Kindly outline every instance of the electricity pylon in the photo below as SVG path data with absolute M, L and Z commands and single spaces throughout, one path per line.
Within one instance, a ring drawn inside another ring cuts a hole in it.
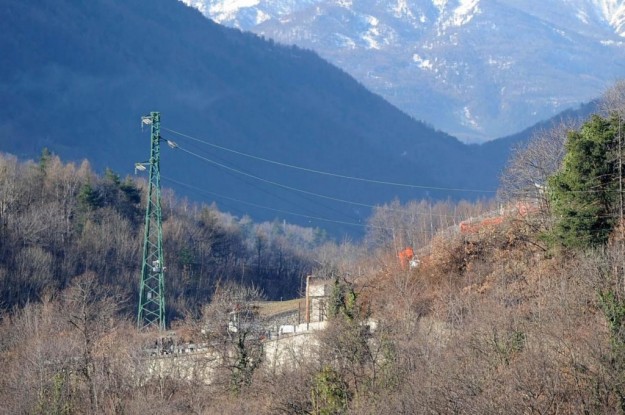
M 151 152 L 149 162 L 136 164 L 135 169 L 144 170 L 149 165 L 149 180 L 145 220 L 145 228 L 139 299 L 138 318 L 138 329 L 156 327 L 160 330 L 165 330 L 165 306 L 164 273 L 165 269 L 163 259 L 160 175 L 160 112 L 151 112 L 149 116 L 142 117 L 142 124 L 151 125 Z

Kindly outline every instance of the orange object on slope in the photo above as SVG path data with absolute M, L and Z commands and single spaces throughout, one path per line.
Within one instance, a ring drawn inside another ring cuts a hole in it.
M 408 247 L 398 253 L 398 257 L 400 262 L 400 264 L 404 269 L 408 267 L 409 262 L 414 256 L 414 252 L 412 248 Z

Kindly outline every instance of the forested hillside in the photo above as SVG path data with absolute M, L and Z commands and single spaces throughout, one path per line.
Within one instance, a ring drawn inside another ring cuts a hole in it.
M 164 236 L 172 330 L 165 333 L 140 332 L 135 328 L 133 268 L 137 270 L 144 185 L 109 172 L 100 178 L 87 165 L 64 164 L 56 157 L 45 153 L 37 163 L 21 163 L 6 155 L 0 161 L 0 217 L 2 224 L 0 281 L 3 301 L 12 307 L 2 313 L 0 328 L 0 398 L 6 413 L 297 414 L 375 414 L 420 413 L 531 414 L 582 413 L 620 414 L 624 413 L 625 309 L 622 280 L 625 251 L 622 196 L 622 109 L 612 110 L 596 115 L 580 126 L 561 125 L 535 136 L 528 144 L 519 148 L 508 164 L 500 194 L 507 203 L 500 208 L 488 203 L 392 203 L 375 208 L 364 243 L 319 244 L 314 231 L 281 223 L 258 224 L 178 199 L 168 190 L 164 199 Z M 229 330 L 228 319 L 233 310 L 257 306 L 261 287 L 276 297 L 310 271 L 329 281 L 326 329 L 307 334 L 305 345 L 289 349 L 293 364 L 275 364 L 263 351 L 271 346 L 263 328 L 256 325 Z M 164 335 L 204 349 L 172 356 L 157 354 Z M 415 249 L 418 266 L 409 268 L 397 256 L 407 245 Z
M 125 309 L 131 316 L 135 311 L 135 300 L 138 296 L 145 207 L 144 183 L 121 178 L 109 169 L 102 177 L 95 174 L 88 162 L 64 164 L 58 157 L 45 153 L 37 163 L 23 163 L 8 155 L 0 157 L 0 302 L 5 310 L 37 301 L 67 287 L 75 277 L 88 273 L 97 275 L 99 283 L 133 301 Z M 271 299 L 292 298 L 299 295 L 301 279 L 313 269 L 312 249 L 324 243 L 322 234 L 312 229 L 284 223 L 254 223 L 247 217 L 235 217 L 210 206 L 189 203 L 166 191 L 163 203 L 166 266 L 171 277 L 167 279 L 168 321 L 186 311 L 197 310 L 200 305 L 208 301 L 218 284 L 230 281 L 257 286 Z
M 65 163 L 57 156 L 44 151 L 37 162 L 22 162 L 10 155 L 0 156 L 0 291 L 0 303 L 6 309 L 24 305 L 67 287 L 73 279 L 86 273 L 94 273 L 102 284 L 134 300 L 138 295 L 147 183 L 130 177 L 122 178 L 110 169 L 100 176 L 93 171 L 89 162 Z M 213 205 L 199 204 L 178 196 L 165 187 L 163 199 L 164 254 L 166 259 L 169 320 L 187 311 L 193 312 L 210 299 L 217 285 L 231 281 L 259 288 L 269 300 L 289 299 L 300 295 L 305 276 L 337 259 L 337 245 L 326 238 L 326 233 L 319 228 L 303 227 L 280 221 L 258 223 L 245 216 L 236 216 L 219 210 Z M 425 246 L 436 231 L 450 226 L 485 209 L 483 205 L 413 202 L 403 206 L 396 202 L 389 205 L 380 205 L 368 222 L 367 242 L 372 247 L 383 247 L 389 252 L 406 243 L 416 247 Z M 354 264 L 362 255 L 348 251 L 342 260 Z
M 170 332 L 139 332 L 134 326 L 144 184 L 108 171 L 102 176 L 95 175 L 87 162 L 75 166 L 45 152 L 37 162 L 21 163 L 11 156 L 0 157 L 0 294 L 5 308 L 0 317 L 0 396 L 3 413 L 193 413 L 330 414 L 465 413 L 488 414 L 624 413 L 625 309 L 622 281 L 624 259 L 622 126 L 625 88 L 619 83 L 600 105 L 602 112 L 580 125 L 560 125 L 539 134 L 515 152 L 504 173 L 500 195 L 505 204 L 401 202 L 378 206 L 369 221 L 364 243 L 324 243 L 314 230 L 281 223 L 259 224 L 177 198 L 170 190 L 165 191 L 163 220 Z M 302 345 L 288 349 L 292 364 L 279 364 L 264 352 L 272 345 L 261 322 L 230 329 L 232 311 L 253 311 L 262 297 L 292 296 L 310 271 L 330 283 L 324 302 L 328 319 L 324 330 L 308 333 Z M 173 357 L 159 351 L 159 347 L 175 338 L 186 346 Z M 416 265 L 408 267 L 399 254 L 406 246 L 414 248 Z

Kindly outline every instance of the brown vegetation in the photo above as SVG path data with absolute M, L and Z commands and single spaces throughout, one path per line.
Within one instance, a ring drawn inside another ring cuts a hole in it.
M 0 252 L 0 292 L 7 307 L 0 324 L 0 413 L 72 414 L 76 413 L 237 414 L 494 414 L 625 413 L 625 307 L 622 239 L 615 234 L 608 246 L 587 251 L 550 248 L 541 241 L 546 227 L 542 210 L 500 217 L 491 203 L 393 203 L 374 212 L 366 244 L 313 244 L 304 228 L 284 235 L 270 225 L 255 225 L 212 208 L 176 207 L 173 195 L 165 210 L 166 258 L 170 258 L 172 305 L 184 318 L 175 323 L 178 338 L 200 344 L 208 351 L 184 362 L 156 354 L 159 336 L 134 330 L 134 289 L 141 233 L 139 201 L 141 186 L 110 174 L 100 179 L 85 164 L 78 168 L 48 156 L 41 165 L 27 164 L 0 157 Z M 291 365 L 280 367 L 264 364 L 262 327 L 242 322 L 233 331 L 230 325 L 232 312 L 276 313 L 290 301 L 258 308 L 259 286 L 273 290 L 268 282 L 299 287 L 313 260 L 318 275 L 336 282 L 328 302 L 329 328 L 308 338 L 308 351 Z M 417 268 L 402 267 L 397 254 L 410 245 L 420 262 Z M 459 223 L 472 217 L 479 218 L 471 232 L 461 232 Z
M 44 152 L 38 164 L 32 162 L 22 163 L 13 157 L 0 155 L 0 307 L 8 309 L 42 299 L 48 293 L 66 289 L 76 277 L 89 272 L 94 274 L 100 283 L 119 291 L 127 298 L 137 298 L 141 257 L 140 251 L 144 218 L 142 199 L 145 184 L 128 178 L 123 180 L 110 170 L 100 177 L 91 170 L 88 162 L 63 164 L 59 158 Z M 208 301 L 219 282 L 234 280 L 244 284 L 254 283 L 273 299 L 298 297 L 302 278 L 312 270 L 313 260 L 309 250 L 319 244 L 313 229 L 270 223 L 255 224 L 247 217 L 240 218 L 221 212 L 214 206 L 190 205 L 166 192 L 163 201 L 164 248 L 167 268 L 167 321 L 172 320 L 190 311 L 198 315 L 202 305 Z

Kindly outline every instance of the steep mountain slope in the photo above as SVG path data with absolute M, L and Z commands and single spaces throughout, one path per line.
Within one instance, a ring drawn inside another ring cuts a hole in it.
M 420 197 L 459 198 L 475 197 L 481 193 L 452 191 L 436 188 L 473 189 L 495 189 L 497 178 L 497 163 L 478 160 L 476 149 L 416 122 L 310 51 L 276 45 L 249 34 L 216 25 L 176 0 L 160 0 L 147 5 L 141 0 L 29 1 L 0 0 L 5 19 L 0 29 L 0 150 L 34 158 L 46 146 L 66 159 L 89 158 L 98 170 L 108 166 L 123 174 L 130 173 L 135 162 L 145 161 L 149 152 L 149 136 L 140 130 L 139 117 L 153 110 L 161 111 L 163 127 L 221 146 L 268 159 L 336 174 L 428 186 L 424 188 L 381 185 L 296 170 L 212 148 L 164 129 L 162 135 L 181 144 L 179 151 L 163 148 L 161 167 L 165 185 L 176 187 L 181 193 L 212 200 L 238 216 L 248 213 L 258 220 L 278 217 L 306 225 L 339 228 L 343 222 L 361 224 L 368 215 L 368 206 L 398 197 L 403 199 Z M 361 228 L 349 225 L 350 232 Z
M 514 133 L 564 110 L 597 97 L 608 84 L 625 75 L 625 41 L 625 3 L 614 0 L 554 0 L 538 2 L 515 0 L 405 0 L 383 1 L 313 0 L 298 2 L 287 0 L 182 0 L 202 10 L 208 16 L 223 24 L 250 30 L 281 42 L 310 48 L 347 71 L 369 88 L 411 115 L 467 141 L 480 141 Z

